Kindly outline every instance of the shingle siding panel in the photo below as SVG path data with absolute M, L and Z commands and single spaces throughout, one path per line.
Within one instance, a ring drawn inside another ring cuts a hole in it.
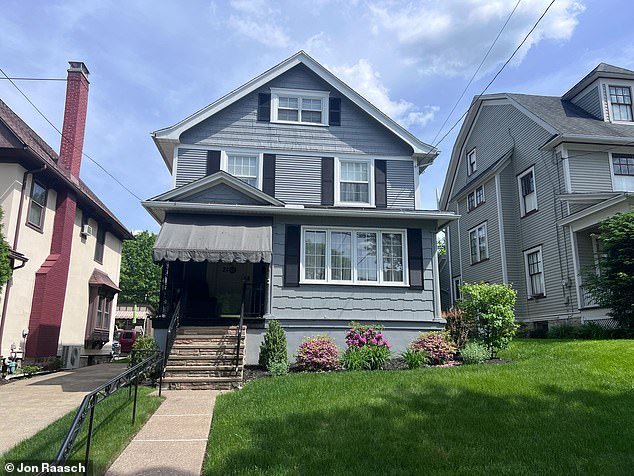
M 570 149 L 568 152 L 569 159 L 570 179 L 573 192 L 607 192 L 612 191 L 612 179 L 608 153 L 599 151 L 596 152 Z
M 276 198 L 286 203 L 293 204 L 319 205 L 321 201 L 321 157 L 277 156 L 276 161 L 275 179 L 276 187 Z
M 603 119 L 603 115 L 602 104 L 599 93 L 598 87 L 595 87 L 583 96 L 574 99 L 572 102 L 594 116 L 600 119 Z

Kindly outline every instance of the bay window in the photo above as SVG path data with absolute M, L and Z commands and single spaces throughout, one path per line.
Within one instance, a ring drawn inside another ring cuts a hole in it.
M 302 265 L 301 282 L 312 283 L 382 285 L 406 285 L 407 268 L 406 263 L 406 235 L 404 230 L 331 229 L 304 227 L 302 231 L 302 245 L 301 259 Z

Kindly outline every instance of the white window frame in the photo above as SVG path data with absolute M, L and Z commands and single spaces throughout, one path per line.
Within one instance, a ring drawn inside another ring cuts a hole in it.
M 477 172 L 477 158 L 476 149 L 475 147 L 468 151 L 466 155 L 467 163 L 467 175 L 470 176 Z M 472 168 L 471 159 L 472 155 L 474 159 L 473 162 L 473 166 Z
M 544 261 L 542 246 L 541 245 L 524 251 L 524 260 L 525 272 L 527 291 L 527 299 L 530 300 L 535 299 L 539 299 L 546 296 L 545 276 Z M 529 271 L 528 255 L 535 253 L 539 251 L 541 263 L 541 282 L 543 290 L 543 294 L 536 295 L 532 293 L 532 288 L 531 277 Z
M 262 191 L 263 181 L 263 153 L 258 151 L 251 150 L 245 149 L 227 149 L 220 152 L 221 153 L 220 169 L 228 173 L 228 161 L 229 155 L 236 155 L 257 156 L 257 169 L 256 188 Z M 233 176 L 239 180 L 242 180 L 237 176 Z
M 471 265 L 473 265 L 489 259 L 488 234 L 487 223 L 486 221 L 468 230 L 468 245 L 469 249 L 470 261 Z M 484 234 L 486 245 L 486 258 L 481 257 L 479 236 L 478 232 L 480 228 L 484 228 Z M 475 232 L 478 239 L 477 254 L 477 259 L 475 262 L 471 253 L 471 233 Z
M 613 160 L 614 160 L 613 154 L 622 155 L 630 155 L 634 156 L 634 153 L 624 152 L 608 152 L 610 170 L 612 182 L 612 190 L 617 191 L 634 192 L 634 176 L 618 174 L 615 173 Z
M 486 202 L 485 188 L 484 183 L 474 189 L 471 193 L 468 194 L 467 199 L 467 213 L 477 208 Z M 482 201 L 478 202 L 478 192 L 481 188 L 482 192 Z M 469 201 L 470 196 L 473 196 L 473 200 L 474 206 L 470 208 Z
M 300 257 L 300 284 L 344 285 L 353 286 L 405 287 L 409 287 L 409 279 L 407 231 L 403 229 L 363 228 L 356 227 L 352 228 L 341 227 L 315 226 L 302 225 L 301 230 Z M 352 279 L 348 281 L 336 280 L 332 280 L 331 275 L 331 232 L 340 232 L 351 233 L 352 259 Z M 305 279 L 305 235 L 306 231 L 326 232 L 326 249 L 325 280 Z M 368 232 L 377 234 L 377 281 L 358 281 L 356 264 L 357 260 L 357 232 Z M 383 277 L 382 233 L 394 233 L 402 235 L 403 257 L 403 281 L 399 282 L 385 281 Z
M 335 185 L 334 190 L 334 198 L 335 206 L 358 207 L 371 208 L 375 208 L 375 167 L 373 158 L 335 157 L 335 166 L 334 181 Z M 341 183 L 340 179 L 341 173 L 341 162 L 366 162 L 368 165 L 368 184 L 369 202 L 347 202 L 341 201 Z
M 329 101 L 330 91 L 321 91 L 297 89 L 275 88 L 270 88 L 271 94 L 271 111 L 270 122 L 277 123 L 310 126 L 329 126 Z M 322 104 L 322 119 L 320 123 L 312 122 L 301 122 L 302 99 L 320 99 Z M 298 97 L 298 120 L 294 121 L 282 120 L 278 119 L 279 100 L 279 96 Z
M 520 209 L 521 217 L 525 217 L 527 215 L 535 212 L 539 210 L 538 198 L 537 189 L 537 182 L 535 172 L 535 167 L 534 165 L 524 171 L 517 176 L 518 193 L 520 205 Z M 535 203 L 535 209 L 527 211 L 526 208 L 525 198 L 522 191 L 522 178 L 526 176 L 532 172 L 534 185 Z
M 610 87 L 628 88 L 630 92 L 630 98 L 632 102 L 630 105 L 630 109 L 633 119 L 634 119 L 634 96 L 632 96 L 633 92 L 632 83 L 626 82 L 611 81 L 606 83 L 606 99 L 609 109 L 611 122 L 619 124 L 634 124 L 634 120 L 631 121 L 623 120 L 615 120 L 614 115 L 613 105 L 611 100 Z
M 461 276 L 457 276 L 452 279 L 452 303 L 453 303 L 457 302 L 460 298 L 462 296 L 458 296 L 459 292 L 458 286 L 462 286 L 462 278 Z

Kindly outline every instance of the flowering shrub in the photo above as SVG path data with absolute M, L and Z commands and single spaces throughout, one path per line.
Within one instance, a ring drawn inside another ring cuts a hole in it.
M 382 334 L 383 326 L 374 326 L 362 325 L 356 322 L 352 322 L 350 328 L 346 334 L 346 342 L 348 347 L 342 359 L 343 366 L 347 369 L 352 370 L 374 370 L 382 368 L 391 355 L 390 346 Z
M 389 349 L 391 347 L 385 339 L 384 341 L 384 335 L 382 334 L 383 326 L 372 326 L 362 325 L 355 322 L 351 322 L 351 326 L 346 335 L 346 342 L 349 348 L 360 348 L 367 345 L 384 346 Z
M 428 362 L 432 365 L 440 365 L 452 362 L 456 353 L 456 348 L 447 332 L 431 332 L 421 333 L 417 338 L 410 343 L 408 349 L 414 352 L 425 352 L 428 356 Z
M 319 335 L 304 340 L 300 345 L 297 351 L 296 362 L 298 368 L 302 370 L 313 371 L 327 371 L 339 369 L 339 353 L 336 344 L 330 336 L 326 335 Z

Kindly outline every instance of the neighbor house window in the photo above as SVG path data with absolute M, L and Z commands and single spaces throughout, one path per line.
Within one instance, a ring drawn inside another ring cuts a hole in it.
M 460 276 L 453 278 L 453 294 L 454 302 L 460 300 L 461 298 L 460 286 L 462 285 L 461 278 Z
M 95 329 L 109 329 L 110 323 L 110 319 L 112 303 L 112 298 L 108 296 L 100 295 L 99 294 L 97 303 Z
M 28 213 L 27 222 L 31 225 L 40 229 L 43 227 L 44 218 L 44 214 L 46 206 L 47 192 L 46 188 L 36 181 L 33 181 L 31 190 L 29 211 Z
M 520 203 L 521 215 L 522 217 L 538 209 L 536 191 L 535 182 L 534 167 L 532 167 L 518 176 L 518 185 L 520 197 Z
M 612 157 L 613 183 L 615 191 L 634 191 L 634 155 L 628 154 L 621 154 L 611 153 Z
M 632 104 L 631 91 L 629 87 L 615 86 L 609 86 L 610 101 L 612 109 L 613 120 L 618 121 L 626 121 L 630 122 L 633 121 L 632 110 Z
M 271 88 L 271 98 L 272 102 L 271 115 L 271 120 L 274 122 L 327 125 L 328 113 L 328 101 L 329 93 L 320 91 L 298 90 L 283 89 Z
M 475 148 L 468 152 L 467 157 L 467 168 L 468 166 L 467 172 L 469 176 L 476 172 L 477 171 L 476 150 Z
M 406 285 L 406 236 L 403 230 L 389 230 L 319 229 L 304 228 L 302 243 L 302 281 L 306 283 L 361 284 Z
M 471 258 L 471 264 L 475 264 L 488 258 L 488 250 L 487 229 L 486 222 L 485 222 L 469 231 L 470 252 Z
M 227 153 L 227 172 L 246 183 L 254 187 L 258 188 L 258 160 L 259 156 L 256 154 L 237 154 Z
M 525 262 L 527 281 L 527 289 L 529 298 L 545 297 L 545 286 L 543 268 L 542 249 L 541 246 L 524 252 L 525 258 Z
M 96 261 L 99 263 L 103 263 L 104 250 L 105 242 L 105 234 L 106 234 L 104 225 L 100 224 L 99 223 L 96 237 L 96 241 L 94 259 Z
M 372 162 L 368 160 L 345 160 L 339 159 L 338 162 L 338 183 L 337 187 L 338 193 L 338 203 L 352 205 L 373 205 L 373 173 Z
M 477 207 L 485 202 L 485 196 L 484 185 L 482 185 L 469 194 L 467 200 L 467 210 L 470 211 Z

